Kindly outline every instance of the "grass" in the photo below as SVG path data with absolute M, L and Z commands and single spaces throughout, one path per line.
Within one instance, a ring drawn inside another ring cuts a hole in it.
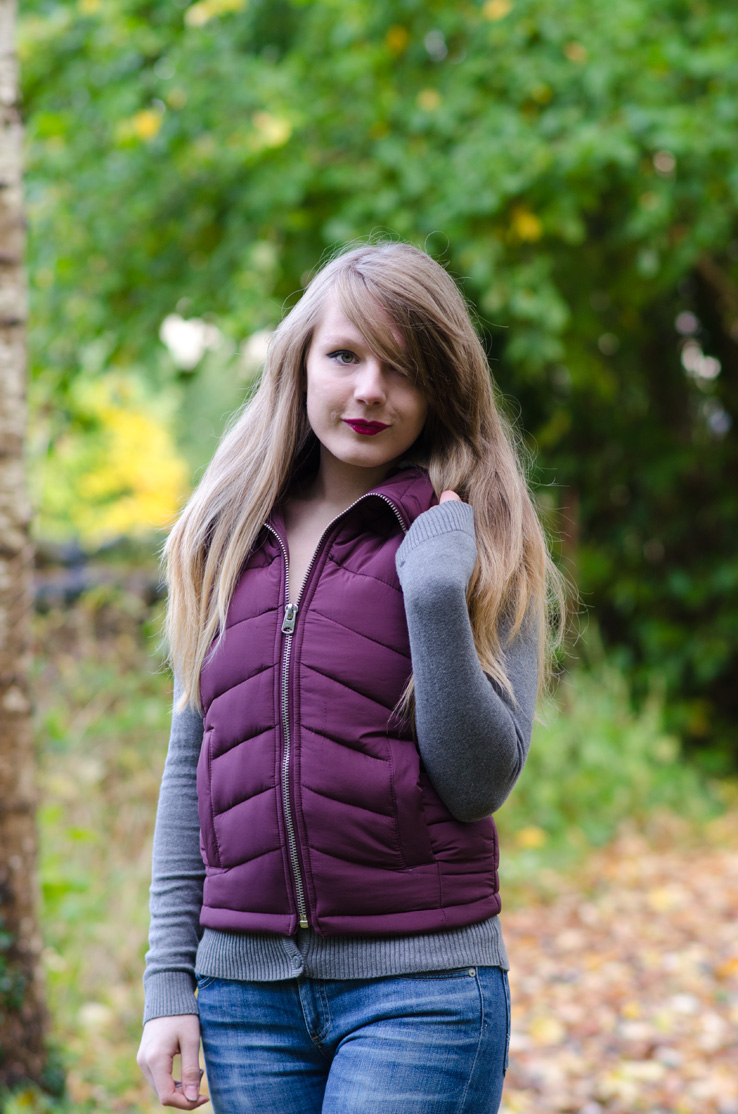
M 624 823 L 655 835 L 665 826 L 687 839 L 690 832 L 700 831 L 730 805 L 733 791 L 730 784 L 707 780 L 692 766 L 680 759 L 678 740 L 664 731 L 661 699 L 656 688 L 639 712 L 632 711 L 625 678 L 603 659 L 592 670 L 579 670 L 561 683 L 555 699 L 545 706 L 535 727 L 528 760 L 518 785 L 495 817 L 500 834 L 502 891 L 514 903 L 552 890 L 546 879 L 553 870 L 574 871 L 586 852 L 611 840 Z
M 161 1110 L 135 1064 L 143 1005 L 142 974 L 148 924 L 148 894 L 151 846 L 158 788 L 168 742 L 171 688 L 155 648 L 161 613 L 147 611 L 133 596 L 107 589 L 89 593 L 74 609 L 37 616 L 35 674 L 39 790 L 40 868 L 45 972 L 54 1043 L 67 1072 L 67 1096 L 50 1100 L 29 1089 L 0 1100 L 4 1114 L 86 1114 L 93 1111 L 146 1114 Z M 657 694 L 638 716 L 630 711 L 626 686 L 618 674 L 602 660 L 589 671 L 580 671 L 558 689 L 558 708 L 549 705 L 535 731 L 528 764 L 511 797 L 496 816 L 501 836 L 501 887 L 506 910 L 532 898 L 555 898 L 557 873 L 575 871 L 591 848 L 609 841 L 622 825 L 669 824 L 684 835 L 703 832 L 732 804 L 730 788 L 706 785 L 678 756 L 677 743 L 663 731 Z

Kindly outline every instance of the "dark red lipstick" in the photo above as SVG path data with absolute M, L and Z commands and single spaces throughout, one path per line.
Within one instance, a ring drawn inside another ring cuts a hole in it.
M 374 435 L 389 427 L 386 424 L 378 422 L 370 422 L 359 420 L 343 420 L 348 425 L 356 432 L 363 435 Z

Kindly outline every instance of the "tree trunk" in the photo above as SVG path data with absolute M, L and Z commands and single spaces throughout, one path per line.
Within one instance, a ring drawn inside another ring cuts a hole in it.
M 27 298 L 24 268 L 25 235 L 22 187 L 22 126 L 19 108 L 18 66 L 14 52 L 16 0 L 0 0 L 0 1087 L 14 1088 L 26 1081 L 41 1083 L 46 1061 L 45 1044 L 46 1016 L 40 966 L 40 937 L 37 915 L 37 899 L 34 764 L 30 690 L 30 660 L 32 547 L 30 537 L 30 511 L 25 482 L 24 455 L 26 420 L 26 336 Z

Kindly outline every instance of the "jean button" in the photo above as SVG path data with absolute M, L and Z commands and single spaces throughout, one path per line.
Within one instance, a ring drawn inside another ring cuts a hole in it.
M 468 972 L 469 976 L 473 977 L 474 976 L 476 975 L 476 968 L 472 967 L 470 967 Z

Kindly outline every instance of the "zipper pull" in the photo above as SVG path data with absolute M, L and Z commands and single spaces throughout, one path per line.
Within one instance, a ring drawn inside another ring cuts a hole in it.
M 285 614 L 282 627 L 281 632 L 286 634 L 290 634 L 294 633 L 296 619 L 298 608 L 298 604 L 287 604 L 285 610 Z

